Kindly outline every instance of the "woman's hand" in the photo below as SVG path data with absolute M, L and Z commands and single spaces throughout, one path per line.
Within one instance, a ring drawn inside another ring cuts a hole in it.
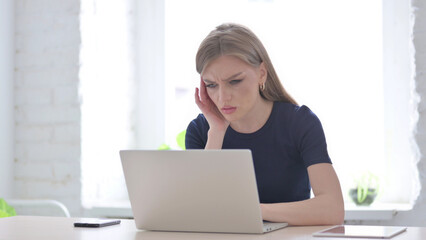
M 200 85 L 200 89 L 196 88 L 195 95 L 195 101 L 197 105 L 207 120 L 209 124 L 210 128 L 210 130 L 225 132 L 230 123 L 224 117 L 219 110 L 215 104 L 210 98 L 208 95 L 206 87 L 204 82 L 201 78 Z

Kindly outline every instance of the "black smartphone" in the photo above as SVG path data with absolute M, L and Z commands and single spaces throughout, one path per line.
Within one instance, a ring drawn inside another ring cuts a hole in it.
M 76 222 L 74 223 L 74 227 L 83 227 L 96 228 L 114 225 L 122 223 L 121 222 L 121 220 L 113 219 L 81 219 L 81 222 Z

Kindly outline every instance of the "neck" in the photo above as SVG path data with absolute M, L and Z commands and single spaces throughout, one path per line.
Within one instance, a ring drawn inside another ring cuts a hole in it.
M 245 117 L 237 121 L 230 123 L 230 126 L 236 131 L 242 133 L 252 133 L 257 131 L 264 126 L 268 119 L 272 111 L 273 106 L 273 102 L 262 98 Z

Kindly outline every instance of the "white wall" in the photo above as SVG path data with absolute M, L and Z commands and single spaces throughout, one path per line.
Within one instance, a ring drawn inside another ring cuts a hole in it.
M 384 117 L 385 129 L 385 154 L 386 164 L 384 170 L 388 178 L 383 181 L 384 188 L 388 189 L 395 187 L 402 191 L 388 192 L 380 199 L 386 203 L 386 197 L 390 198 L 394 201 L 407 202 L 408 199 L 416 199 L 418 192 L 417 186 L 404 184 L 411 181 L 416 182 L 416 175 L 417 169 L 413 160 L 413 152 L 411 148 L 412 130 L 412 123 L 411 118 L 413 111 L 411 103 L 411 91 L 410 84 L 411 75 L 410 52 L 409 48 L 410 36 L 409 14 L 410 8 L 409 2 L 402 0 L 383 0 L 383 75 L 385 106 Z M 404 183 L 399 179 L 405 179 Z
M 411 140 L 411 145 L 413 154 L 410 159 L 407 155 L 400 151 L 400 146 L 395 146 L 394 154 L 393 158 L 397 157 L 401 157 L 405 158 L 406 165 L 409 166 L 410 172 L 400 172 L 400 177 L 393 180 L 395 183 L 401 178 L 408 177 L 414 180 L 413 185 L 407 187 L 412 188 L 411 192 L 414 206 L 412 210 L 398 212 L 391 221 L 362 221 L 363 224 L 397 225 L 416 226 L 426 226 L 426 113 L 426 1 L 422 0 L 412 0 L 408 2 L 404 0 L 396 0 L 388 1 L 384 0 L 384 7 L 386 11 L 385 19 L 392 23 L 385 28 L 385 36 L 391 40 L 385 40 L 386 46 L 392 50 L 385 53 L 385 67 L 389 72 L 384 76 L 391 80 L 391 89 L 387 91 L 388 99 L 394 94 L 408 95 L 408 102 L 395 102 L 393 107 L 397 109 L 407 107 L 400 107 L 405 104 L 409 104 L 409 112 L 404 111 L 397 114 L 406 114 L 410 115 L 409 124 L 395 125 L 401 128 L 405 125 L 407 129 L 395 129 L 394 137 L 388 132 L 387 138 L 391 138 L 399 137 L 406 138 L 408 133 Z M 393 118 L 387 120 L 386 124 L 388 128 L 398 121 L 402 122 L 407 121 L 399 116 L 386 116 Z M 396 170 L 401 168 L 393 166 Z
M 79 215 L 81 209 L 80 128 L 80 102 L 78 93 L 79 79 L 80 26 L 79 22 L 80 6 L 80 0 L 49 1 L 45 0 L 15 0 L 15 43 L 16 47 L 15 62 L 15 158 L 14 166 L 15 170 L 14 187 L 17 198 L 30 199 L 38 198 L 59 200 L 67 206 L 70 211 L 71 215 Z
M 14 129 L 13 102 L 14 51 L 14 0 L 0 0 L 0 81 L 0 198 L 9 198 L 13 196 L 13 188 L 12 184 L 13 176 L 13 163 Z

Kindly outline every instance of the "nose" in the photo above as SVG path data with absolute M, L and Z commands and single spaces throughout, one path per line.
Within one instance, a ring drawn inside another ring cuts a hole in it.
M 223 86 L 219 88 L 219 101 L 223 103 L 229 102 L 231 100 L 232 96 L 231 90 L 229 88 L 225 87 L 223 87 Z

